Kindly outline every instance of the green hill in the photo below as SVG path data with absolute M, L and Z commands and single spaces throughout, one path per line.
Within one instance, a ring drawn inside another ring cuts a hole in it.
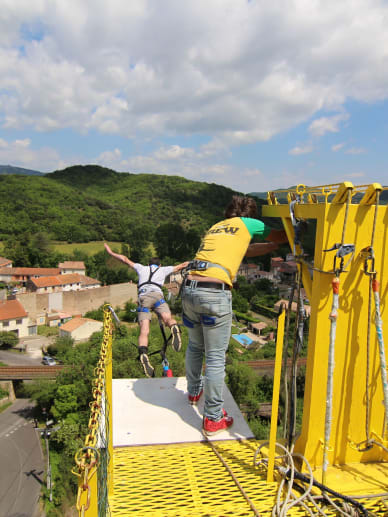
M 86 242 L 100 240 L 127 242 L 134 232 L 142 233 L 145 240 L 152 241 L 152 235 L 156 228 L 163 223 L 178 223 L 186 229 L 194 229 L 200 233 L 223 216 L 224 208 L 236 192 L 220 185 L 191 181 L 180 177 L 151 174 L 118 173 L 113 170 L 94 165 L 76 166 L 40 176 L 0 175 L 0 240 L 20 236 L 25 233 L 33 234 L 44 231 L 53 241 Z

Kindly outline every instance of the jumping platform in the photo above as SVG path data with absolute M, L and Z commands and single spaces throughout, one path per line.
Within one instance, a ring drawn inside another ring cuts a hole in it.
M 193 406 L 188 403 L 186 378 L 180 377 L 165 377 L 150 379 L 114 379 L 112 384 L 113 400 L 113 447 L 186 443 L 197 443 L 205 440 L 202 430 L 202 425 L 204 397 L 200 399 L 198 406 Z M 231 428 L 215 435 L 217 440 L 249 439 L 254 437 L 239 408 L 226 385 L 224 385 L 225 410 L 235 419 Z

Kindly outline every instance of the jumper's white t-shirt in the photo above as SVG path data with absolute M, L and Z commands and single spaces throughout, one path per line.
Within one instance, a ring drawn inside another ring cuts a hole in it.
M 174 269 L 174 266 L 167 266 L 163 267 L 154 265 L 149 266 L 145 266 L 136 262 L 133 267 L 138 275 L 138 285 L 148 281 L 150 276 L 150 268 L 151 272 L 155 271 L 152 276 L 151 281 L 155 283 L 150 284 L 146 284 L 141 287 L 138 292 L 139 295 L 147 293 L 152 291 L 156 291 L 162 294 L 161 288 L 163 285 L 166 277 L 172 273 Z M 159 288 L 154 284 L 158 284 L 160 286 Z

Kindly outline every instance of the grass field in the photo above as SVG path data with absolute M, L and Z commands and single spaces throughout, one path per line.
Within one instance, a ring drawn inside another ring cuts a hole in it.
M 104 250 L 104 241 L 93 241 L 86 243 L 68 243 L 55 241 L 51 243 L 55 250 L 61 253 L 71 254 L 75 249 L 79 250 L 89 255 L 92 255 Z M 115 249 L 119 252 L 121 252 L 121 242 L 108 242 L 108 245 L 113 249 Z

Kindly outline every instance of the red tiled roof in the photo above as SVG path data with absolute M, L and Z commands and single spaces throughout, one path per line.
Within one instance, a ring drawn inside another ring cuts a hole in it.
M 47 277 L 36 278 L 32 278 L 31 281 L 37 288 L 49 287 L 58 286 L 63 286 L 71 284 L 92 285 L 99 285 L 102 283 L 97 280 L 77 273 L 70 274 L 65 274 Z
M 18 300 L 6 300 L 4 301 L 0 301 L 0 320 L 7 320 L 21 318 L 29 316 L 21 304 Z
M 89 318 L 76 317 L 60 326 L 62 327 L 59 328 L 68 332 L 71 332 L 76 329 L 88 322 L 94 322 L 103 323 Z
M 61 285 L 61 282 L 59 281 L 57 276 L 49 276 L 45 277 L 31 278 L 30 281 L 38 288 L 50 287 L 57 286 Z
M 79 275 L 80 277 L 80 281 L 82 285 L 94 285 L 99 284 L 100 286 L 101 282 L 99 280 L 88 277 L 83 275 Z
M 67 274 L 62 274 L 57 277 L 61 285 L 66 285 L 70 284 L 79 283 L 81 282 L 81 277 L 82 276 L 77 273 L 71 273 Z
M 14 267 L 8 268 L 10 267 L 4 268 L 0 268 L 0 274 L 5 274 L 15 276 L 19 275 L 28 276 L 37 276 L 35 277 L 44 276 L 51 276 L 58 275 L 60 272 L 59 268 L 40 268 L 18 267 Z

